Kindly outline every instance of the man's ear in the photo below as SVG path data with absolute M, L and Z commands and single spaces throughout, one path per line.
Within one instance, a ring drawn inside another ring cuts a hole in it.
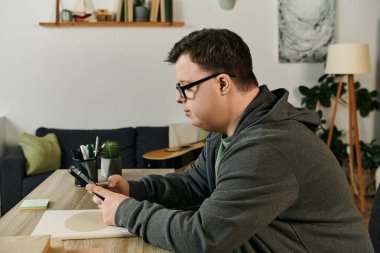
M 225 95 L 230 91 L 232 83 L 230 82 L 232 81 L 229 76 L 225 74 L 221 74 L 218 78 L 220 93 L 221 91 L 221 95 Z

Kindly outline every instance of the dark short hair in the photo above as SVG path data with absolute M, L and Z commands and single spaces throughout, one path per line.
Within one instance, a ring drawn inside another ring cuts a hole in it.
M 204 29 L 192 32 L 183 38 L 175 44 L 169 53 L 166 62 L 175 64 L 181 55 L 189 54 L 191 60 L 206 71 L 215 72 L 221 72 L 235 75 L 238 89 L 245 91 L 249 90 L 253 87 L 259 85 L 253 71 L 252 60 L 249 48 L 239 35 L 226 29 Z

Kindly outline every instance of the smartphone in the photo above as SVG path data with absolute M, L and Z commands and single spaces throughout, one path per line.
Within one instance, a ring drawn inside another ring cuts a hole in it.
M 73 176 L 83 184 L 93 184 L 98 185 L 86 175 L 79 170 L 79 169 L 72 165 L 73 166 L 70 166 L 68 170 L 71 175 Z M 104 197 L 101 196 L 96 193 L 93 193 L 101 199 L 104 200 Z

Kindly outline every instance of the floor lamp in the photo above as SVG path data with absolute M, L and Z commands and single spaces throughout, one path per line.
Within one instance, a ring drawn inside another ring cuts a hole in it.
M 369 49 L 367 44 L 333 44 L 329 46 L 328 51 L 325 73 L 330 74 L 340 74 L 337 92 L 329 131 L 327 145 L 330 146 L 333 133 L 333 128 L 342 88 L 343 77 L 347 75 L 348 77 L 348 94 L 349 106 L 348 110 L 349 114 L 349 159 L 350 179 L 351 191 L 354 198 L 354 171 L 356 166 L 359 189 L 360 211 L 364 213 L 366 209 L 365 198 L 365 191 L 363 179 L 361 153 L 360 155 L 359 132 L 357 114 L 356 100 L 354 82 L 354 74 L 366 74 L 370 73 Z

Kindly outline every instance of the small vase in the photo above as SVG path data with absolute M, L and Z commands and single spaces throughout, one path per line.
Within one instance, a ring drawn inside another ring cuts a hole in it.
M 236 0 L 219 0 L 219 3 L 222 9 L 226 10 L 230 10 L 234 7 L 235 3 Z
M 149 21 L 149 9 L 144 6 L 137 6 L 134 8 L 135 14 L 134 12 L 135 16 L 135 21 Z
M 101 175 L 106 178 L 107 178 L 112 175 L 116 174 L 121 175 L 122 173 L 121 157 L 113 159 L 111 159 L 101 158 Z

